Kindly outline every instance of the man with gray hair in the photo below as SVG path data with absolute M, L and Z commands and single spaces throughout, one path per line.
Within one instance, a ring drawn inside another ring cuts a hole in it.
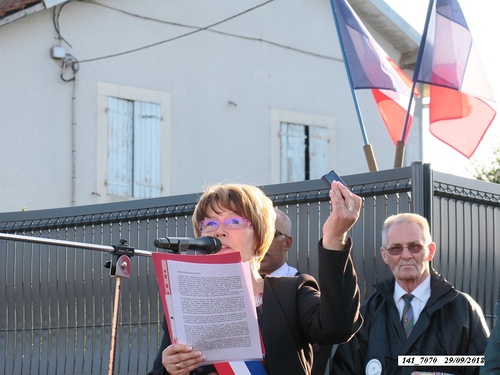
M 479 374 L 480 366 L 456 366 L 434 365 L 430 361 L 415 363 L 422 357 L 462 355 L 466 356 L 483 355 L 486 346 L 489 333 L 481 308 L 470 296 L 456 289 L 429 265 L 437 251 L 436 244 L 432 241 L 428 221 L 420 215 L 409 213 L 403 213 L 386 218 L 382 230 L 382 245 L 380 253 L 384 262 L 389 266 L 393 276 L 377 284 L 375 293 L 362 305 L 361 312 L 364 318 L 364 323 L 360 330 L 349 342 L 338 346 L 331 365 L 331 374 L 390 374 L 407 375 L 420 373 L 431 374 Z M 400 360 L 405 356 L 408 362 L 401 364 Z M 412 359 L 408 356 L 419 356 Z
M 290 219 L 286 213 L 276 208 L 275 209 L 277 215 L 276 218 L 275 227 L 276 229 L 274 238 L 269 249 L 260 264 L 260 273 L 270 276 L 294 276 L 298 274 L 298 270 L 287 263 L 287 254 L 293 243 L 293 238 L 291 234 L 291 223 Z

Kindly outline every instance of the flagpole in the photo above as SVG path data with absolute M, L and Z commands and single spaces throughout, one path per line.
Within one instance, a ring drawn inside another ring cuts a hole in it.
M 397 142 L 395 156 L 394 164 L 394 168 L 402 168 L 403 164 L 405 152 L 405 142 L 408 123 L 409 121 L 411 108 L 415 90 L 416 85 L 415 80 L 412 84 L 411 92 L 409 102 L 408 108 L 406 113 L 404 126 L 403 130 L 402 139 Z
M 365 144 L 363 148 L 369 169 L 370 172 L 378 171 L 378 167 L 376 161 L 372 146 L 369 144 L 364 124 L 360 110 L 356 94 L 354 89 L 350 70 L 347 61 L 341 34 L 338 23 L 335 7 L 333 3 L 334 0 L 330 0 L 333 15 L 337 32 L 339 42 L 349 83 L 355 107 L 356 112 L 362 135 Z
M 430 18 L 434 4 L 434 0 L 429 0 L 428 13 L 427 11 L 426 19 L 420 45 L 415 67 L 412 82 L 413 80 L 408 108 L 406 114 L 404 126 L 401 140 L 397 142 L 394 164 L 394 168 L 399 168 L 403 166 L 404 157 L 405 153 L 405 140 L 407 135 L 409 118 L 417 80 L 422 60 L 422 57 L 425 45 L 425 41 L 427 40 L 427 35 Z

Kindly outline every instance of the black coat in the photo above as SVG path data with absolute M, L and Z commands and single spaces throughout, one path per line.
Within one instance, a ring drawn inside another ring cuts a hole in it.
M 329 251 L 319 246 L 319 278 L 322 288 L 320 294 L 318 284 L 312 276 L 304 274 L 292 277 L 266 277 L 264 286 L 262 320 L 262 336 L 266 352 L 266 363 L 270 375 L 293 375 L 310 374 L 312 365 L 312 344 L 318 342 L 323 344 L 344 342 L 351 338 L 361 326 L 362 319 L 359 313 L 360 299 L 356 276 L 350 255 L 351 240 L 349 240 L 345 251 Z M 153 375 L 167 374 L 161 364 L 161 353 L 170 343 L 168 332 L 164 328 L 164 334 L 159 352 L 152 369 L 148 374 Z
M 381 375 L 392 374 L 404 375 L 416 371 L 439 371 L 454 374 L 479 374 L 479 367 L 414 367 L 406 366 L 398 367 L 398 355 L 483 355 L 489 333 L 481 308 L 470 296 L 457 290 L 440 275 L 431 269 L 431 295 L 419 317 L 408 339 L 405 339 L 398 311 L 393 297 L 395 281 L 393 277 L 377 285 L 377 290 L 363 305 L 361 309 L 364 320 L 364 326 L 349 343 L 339 346 L 334 357 L 332 374 L 365 374 L 365 368 L 369 361 L 375 359 L 382 370 Z

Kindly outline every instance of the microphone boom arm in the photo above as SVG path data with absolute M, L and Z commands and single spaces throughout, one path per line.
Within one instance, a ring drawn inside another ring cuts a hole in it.
M 108 369 L 108 375 L 113 375 L 116 349 L 116 342 L 118 322 L 118 318 L 121 296 L 121 286 L 122 278 L 130 278 L 131 264 L 130 256 L 139 255 L 152 257 L 152 252 L 143 250 L 138 250 L 126 245 L 127 241 L 122 239 L 119 245 L 111 246 L 102 245 L 52 239 L 48 239 L 39 237 L 0 233 L 0 239 L 42 244 L 85 249 L 89 250 L 109 252 L 113 255 L 113 261 L 106 261 L 104 267 L 110 268 L 110 275 L 116 277 L 114 307 L 113 311 L 111 329 L 109 366 Z
M 121 286 L 122 278 L 130 278 L 131 268 L 131 262 L 130 257 L 137 255 L 152 257 L 152 252 L 150 251 L 136 249 L 127 245 L 127 240 L 121 239 L 119 245 L 110 246 L 44 238 L 40 237 L 8 234 L 4 233 L 0 233 L 0 239 L 65 247 L 81 248 L 82 249 L 108 252 L 112 254 L 113 260 L 105 262 L 104 267 L 110 268 L 110 275 L 116 277 L 114 305 L 111 328 L 111 336 L 110 353 L 108 375 L 113 375 L 116 349 L 116 339 L 118 323 L 118 318 L 121 296 Z M 218 252 L 221 247 L 221 241 L 214 237 L 201 237 L 197 239 L 193 239 L 186 237 L 181 237 L 177 238 L 163 238 L 155 240 L 155 246 L 176 254 L 183 252 L 194 255 L 203 255 Z

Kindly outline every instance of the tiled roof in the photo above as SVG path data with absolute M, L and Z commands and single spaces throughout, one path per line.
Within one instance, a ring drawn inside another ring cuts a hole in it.
M 44 1 L 40 0 L 0 0 L 0 18 L 10 15 L 36 4 L 40 4 Z

